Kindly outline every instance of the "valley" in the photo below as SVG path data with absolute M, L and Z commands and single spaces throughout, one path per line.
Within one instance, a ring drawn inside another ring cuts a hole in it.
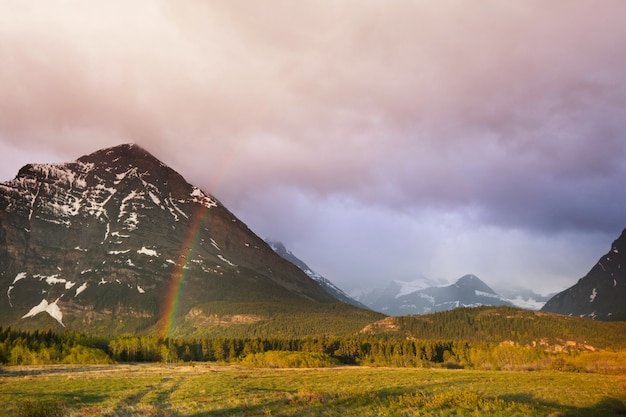
M 415 417 L 626 417 L 626 137 L 626 0 L 520 1 L 147 1 L 0 1 L 0 417 Z

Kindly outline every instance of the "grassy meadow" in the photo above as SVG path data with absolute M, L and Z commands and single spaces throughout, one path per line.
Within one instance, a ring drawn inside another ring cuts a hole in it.
M 0 414 L 10 417 L 45 416 L 83 417 L 98 416 L 200 417 L 205 416 L 483 416 L 611 416 L 626 415 L 626 374 L 614 375 L 549 371 L 502 371 L 408 368 L 332 367 L 328 368 L 270 369 L 208 363 L 175 365 L 155 364 L 130 364 L 77 366 L 4 367 L 0 374 Z

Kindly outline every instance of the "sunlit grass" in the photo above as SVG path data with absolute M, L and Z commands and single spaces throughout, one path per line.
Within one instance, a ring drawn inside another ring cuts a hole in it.
M 63 404 L 66 417 L 105 416 L 111 417 L 126 416 L 179 417 L 226 416 L 393 416 L 608 416 L 626 414 L 626 376 L 554 372 L 550 371 L 526 372 L 392 368 L 345 367 L 313 369 L 271 369 L 205 364 L 171 366 L 146 364 L 93 367 L 27 369 L 7 368 L 0 378 L 0 403 L 4 405 L 3 415 L 18 416 L 19 405 L 27 401 L 50 401 Z

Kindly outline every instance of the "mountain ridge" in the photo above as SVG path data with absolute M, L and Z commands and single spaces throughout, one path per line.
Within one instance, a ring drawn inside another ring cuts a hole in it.
M 393 280 L 383 291 L 373 291 L 358 300 L 372 309 L 393 316 L 400 316 L 414 314 L 426 314 L 448 310 L 459 307 L 472 307 L 486 305 L 498 306 L 502 305 L 513 306 L 512 302 L 499 295 L 479 278 L 472 274 L 468 274 L 461 277 L 455 282 L 448 285 L 431 285 L 432 281 L 425 279 L 414 281 L 408 284 L 418 283 L 411 292 L 411 285 L 404 285 Z

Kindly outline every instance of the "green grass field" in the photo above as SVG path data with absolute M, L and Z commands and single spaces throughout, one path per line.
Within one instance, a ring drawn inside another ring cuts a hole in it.
M 0 416 L 56 416 L 60 414 L 43 414 L 44 408 L 60 411 L 62 416 L 138 416 L 161 417 L 242 416 L 511 416 L 609 416 L 626 415 L 626 375 L 610 375 L 540 371 L 526 372 L 394 368 L 343 367 L 310 369 L 267 369 L 202 363 L 193 365 L 164 365 L 156 364 L 134 365 L 15 367 L 4 368 L 0 374 Z M 28 406 L 42 413 L 28 414 Z

